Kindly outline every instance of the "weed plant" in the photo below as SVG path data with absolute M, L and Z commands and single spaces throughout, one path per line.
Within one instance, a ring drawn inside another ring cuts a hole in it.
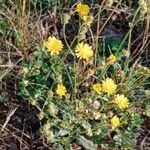
M 40 133 L 48 142 L 52 143 L 51 149 L 71 149 L 73 144 L 77 143 L 87 149 L 95 150 L 99 147 L 107 149 L 135 149 L 138 132 L 143 121 L 143 115 L 150 116 L 150 99 L 148 87 L 149 86 L 150 70 L 142 65 L 139 59 L 134 60 L 131 52 L 132 38 L 132 33 L 137 26 L 142 23 L 149 14 L 149 7 L 144 0 L 140 0 L 136 8 L 131 8 L 130 1 L 114 1 L 108 0 L 104 1 L 99 4 L 94 0 L 82 2 L 70 1 L 50 1 L 46 0 L 38 1 L 10 1 L 8 5 L 4 0 L 0 12 L 1 16 L 0 29 L 0 33 L 4 41 L 3 46 L 7 51 L 12 53 L 17 52 L 20 58 L 14 66 L 3 66 L 9 69 L 16 66 L 21 68 L 18 76 L 20 83 L 20 96 L 38 110 L 38 117 L 41 123 Z M 103 31 L 111 18 L 115 19 L 113 15 L 116 11 L 118 13 L 121 11 L 126 12 L 130 17 L 130 21 L 128 25 L 128 30 L 123 38 L 115 38 L 113 37 L 106 39 L 102 37 Z M 148 46 L 148 33 L 146 28 L 144 35 L 144 41 L 140 51 L 145 50 Z

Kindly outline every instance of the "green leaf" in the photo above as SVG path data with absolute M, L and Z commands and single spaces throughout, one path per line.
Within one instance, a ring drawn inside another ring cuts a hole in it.
M 97 150 L 97 144 L 95 144 L 91 141 L 86 139 L 85 137 L 81 136 L 77 139 L 77 140 L 79 144 L 88 150 Z

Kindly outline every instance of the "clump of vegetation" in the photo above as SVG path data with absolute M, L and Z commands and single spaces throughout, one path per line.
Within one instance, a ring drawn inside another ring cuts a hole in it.
M 24 99 L 29 101 L 32 105 L 36 107 L 39 113 L 38 117 L 41 122 L 41 135 L 46 138 L 49 142 L 53 144 L 52 148 L 70 149 L 72 144 L 77 142 L 78 143 L 87 149 L 95 149 L 99 146 L 108 149 L 116 148 L 123 149 L 134 149 L 136 144 L 136 139 L 139 128 L 143 121 L 141 114 L 148 115 L 149 98 L 146 93 L 145 86 L 149 84 L 150 70 L 147 68 L 142 66 L 139 61 L 133 62 L 130 51 L 131 43 L 131 34 L 132 30 L 138 22 L 142 20 L 146 10 L 143 8 L 139 7 L 130 25 L 129 33 L 127 35 L 121 42 L 120 47 L 112 50 L 108 45 L 108 51 L 105 51 L 105 47 L 99 45 L 104 45 L 105 43 L 99 40 L 99 34 L 101 30 L 94 34 L 93 30 L 93 26 L 95 18 L 106 10 L 111 8 L 113 2 L 109 1 L 104 4 L 104 8 L 98 7 L 98 11 L 89 7 L 88 5 L 80 2 L 75 4 L 71 9 L 71 14 L 67 13 L 60 15 L 61 21 L 60 37 L 53 35 L 50 36 L 37 46 L 36 50 L 33 53 L 32 60 L 24 61 L 21 73 L 20 90 L 20 94 Z M 77 21 L 77 34 L 73 37 L 67 37 L 68 24 L 74 16 L 78 16 Z M 122 46 L 127 40 L 129 38 L 128 44 L 123 50 Z M 139 13 L 141 9 L 143 13 Z M 69 38 L 73 39 L 70 42 Z M 95 27 L 98 28 L 99 24 Z

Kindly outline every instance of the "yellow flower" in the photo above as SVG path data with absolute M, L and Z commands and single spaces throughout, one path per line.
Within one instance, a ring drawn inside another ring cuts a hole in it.
M 120 121 L 118 117 L 116 116 L 114 116 L 111 120 L 112 125 L 116 128 L 120 125 Z
M 93 55 L 92 47 L 87 44 L 85 44 L 82 42 L 83 43 L 79 43 L 76 47 L 75 52 L 76 52 L 76 56 L 80 59 L 85 59 L 87 62 Z
M 117 86 L 113 80 L 109 78 L 107 78 L 104 82 L 103 80 L 102 86 L 102 90 L 107 93 L 110 94 L 114 94 L 116 91 Z
M 129 101 L 127 97 L 125 97 L 122 93 L 121 95 L 117 94 L 115 98 L 115 102 L 119 107 L 121 109 L 128 108 L 129 104 Z
M 83 16 L 82 18 L 84 22 L 84 24 L 88 25 L 86 26 L 91 26 L 92 23 L 94 18 L 92 17 L 94 16 Z
M 63 44 L 62 44 L 61 40 L 57 39 L 54 37 L 49 37 L 47 41 L 44 41 L 43 45 L 44 43 L 44 47 L 45 46 L 49 49 L 47 50 L 51 52 L 51 55 L 58 54 L 59 54 L 59 53 L 62 49 L 63 48 Z
M 80 1 L 80 3 L 78 3 L 76 7 L 76 11 L 79 13 L 80 17 L 87 16 L 89 13 L 90 9 L 88 5 L 84 4 L 83 5 Z
M 102 84 L 98 83 L 97 83 L 92 86 L 94 90 L 98 93 L 102 91 Z
M 60 96 L 61 96 L 65 95 L 67 91 L 65 86 L 61 85 L 63 84 L 58 84 L 57 87 L 56 93 Z
M 110 64 L 113 64 L 117 59 L 115 55 L 111 54 L 107 59 L 108 60 Z

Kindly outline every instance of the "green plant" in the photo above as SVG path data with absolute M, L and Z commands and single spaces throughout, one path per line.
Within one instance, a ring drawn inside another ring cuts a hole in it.
M 107 58 L 99 53 L 99 51 L 104 52 L 104 49 L 96 51 L 99 46 L 99 41 L 93 41 L 96 43 L 87 44 L 86 36 L 86 32 L 91 29 L 90 27 L 93 20 L 86 19 L 92 14 L 89 14 L 87 6 L 83 5 L 82 9 L 78 9 L 79 16 L 78 27 L 78 34 L 70 44 L 66 37 L 66 23 L 70 20 L 64 21 L 63 26 L 61 31 L 62 35 L 62 41 L 52 36 L 45 41 L 43 45 L 39 44 L 33 54 L 33 60 L 24 62 L 24 66 L 21 73 L 22 77 L 20 83 L 20 95 L 38 109 L 39 113 L 38 117 L 41 122 L 41 133 L 50 142 L 54 144 L 51 148 L 61 147 L 61 149 L 71 149 L 71 145 L 75 142 L 77 142 L 88 149 L 96 149 L 98 145 L 104 148 L 111 149 L 115 148 L 132 149 L 135 147 L 137 132 L 143 121 L 141 114 L 148 114 L 144 110 L 149 102 L 149 97 L 145 95 L 145 90 L 144 86 L 149 84 L 150 70 L 136 62 L 133 62 L 130 56 L 131 33 L 136 19 L 134 18 L 128 33 L 122 43 L 128 38 L 128 46 L 127 50 L 123 50 L 121 45 L 115 52 L 110 49 L 107 53 L 107 55 L 112 57 Z M 84 10 L 83 14 L 79 12 Z

